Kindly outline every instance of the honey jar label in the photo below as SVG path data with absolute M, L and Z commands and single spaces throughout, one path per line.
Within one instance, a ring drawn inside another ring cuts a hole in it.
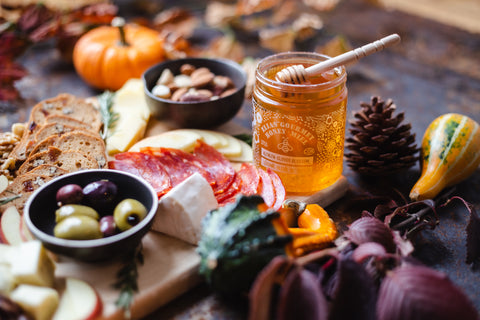
M 343 167 L 343 153 L 345 129 L 346 103 L 330 108 L 325 108 L 321 111 L 317 110 L 315 114 L 300 112 L 293 109 L 288 113 L 265 109 L 254 102 L 253 141 L 255 165 L 273 169 L 282 179 L 288 191 L 292 189 L 299 190 L 299 185 L 307 186 L 313 183 L 324 183 L 328 180 L 336 180 L 341 174 Z

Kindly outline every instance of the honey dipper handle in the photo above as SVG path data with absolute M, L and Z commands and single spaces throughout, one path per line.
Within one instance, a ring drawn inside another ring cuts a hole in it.
M 397 34 L 392 34 L 388 36 L 368 44 L 322 62 L 309 67 L 305 69 L 306 73 L 308 77 L 318 75 L 323 72 L 339 66 L 349 64 L 355 62 L 361 58 L 384 49 L 389 46 L 398 43 L 400 40 L 400 36 Z

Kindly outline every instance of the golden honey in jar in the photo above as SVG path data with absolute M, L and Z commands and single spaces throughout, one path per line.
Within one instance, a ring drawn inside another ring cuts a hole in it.
M 253 157 L 255 165 L 261 168 L 270 168 L 280 176 L 289 194 L 311 194 L 333 184 L 342 174 L 347 103 L 346 72 L 344 67 L 339 67 L 312 78 L 305 84 L 288 84 L 274 80 L 276 73 L 288 66 L 302 64 L 304 68 L 330 58 L 321 54 L 301 52 L 289 52 L 273 55 L 262 59 L 257 65 L 253 96 Z

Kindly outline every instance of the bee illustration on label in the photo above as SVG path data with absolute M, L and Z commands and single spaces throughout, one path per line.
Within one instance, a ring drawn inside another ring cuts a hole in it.
M 293 147 L 288 143 L 288 138 L 285 137 L 282 141 L 282 142 L 278 144 L 277 148 L 285 153 L 287 153 L 293 151 Z

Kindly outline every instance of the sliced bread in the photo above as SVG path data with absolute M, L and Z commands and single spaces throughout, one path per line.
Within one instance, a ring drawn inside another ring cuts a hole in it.
M 36 173 L 26 173 L 18 176 L 12 181 L 4 192 L 0 194 L 0 198 L 9 198 L 16 195 L 21 196 L 10 202 L 8 202 L 8 205 L 14 205 L 20 213 L 23 213 L 23 209 L 27 200 L 32 193 L 44 184 L 52 179 L 52 177 Z
M 29 157 L 20 167 L 17 171 L 17 175 L 24 174 L 41 165 L 46 164 L 55 165 L 70 172 L 86 169 L 92 169 L 99 168 L 98 162 L 93 158 L 81 152 L 75 151 L 63 151 L 55 147 L 51 147 L 46 151 L 37 153 Z
M 94 131 L 98 128 L 94 128 L 92 125 L 71 117 L 69 116 L 58 114 L 54 114 L 47 116 L 45 119 L 45 124 L 52 123 L 56 123 L 60 124 L 73 126 L 79 128 L 83 128 L 83 129 L 98 133 L 98 131 Z
M 57 123 L 49 123 L 40 127 L 40 129 L 36 132 L 35 137 L 35 143 L 42 142 L 45 138 L 50 137 L 56 135 L 56 136 L 60 136 L 68 132 L 70 132 L 78 129 L 78 128 L 70 125 L 66 125 Z
M 63 93 L 53 98 L 42 101 L 34 106 L 31 111 L 30 120 L 38 124 L 42 124 L 46 122 L 46 117 L 54 114 L 61 115 L 65 115 L 91 125 L 94 131 L 99 131 L 102 125 L 102 119 L 99 110 L 91 103 L 85 99 L 79 98 L 73 95 Z
M 41 152 L 47 151 L 50 146 L 55 146 L 56 141 L 60 138 L 58 135 L 53 135 L 44 139 L 35 145 L 31 152 L 30 151 L 29 156 L 33 156 L 31 155 Z
M 99 167 L 102 168 L 106 165 L 106 149 L 104 141 L 98 136 L 89 133 L 85 131 L 72 131 L 63 135 L 55 141 L 54 146 L 58 148 L 63 151 L 67 151 L 71 150 L 75 151 L 79 151 L 90 156 L 95 159 L 98 163 Z
M 44 165 L 40 165 L 29 171 L 29 173 L 33 173 L 47 176 L 52 177 L 57 177 L 62 175 L 68 173 L 68 171 L 59 167 L 55 165 L 47 164 L 42 164 Z

